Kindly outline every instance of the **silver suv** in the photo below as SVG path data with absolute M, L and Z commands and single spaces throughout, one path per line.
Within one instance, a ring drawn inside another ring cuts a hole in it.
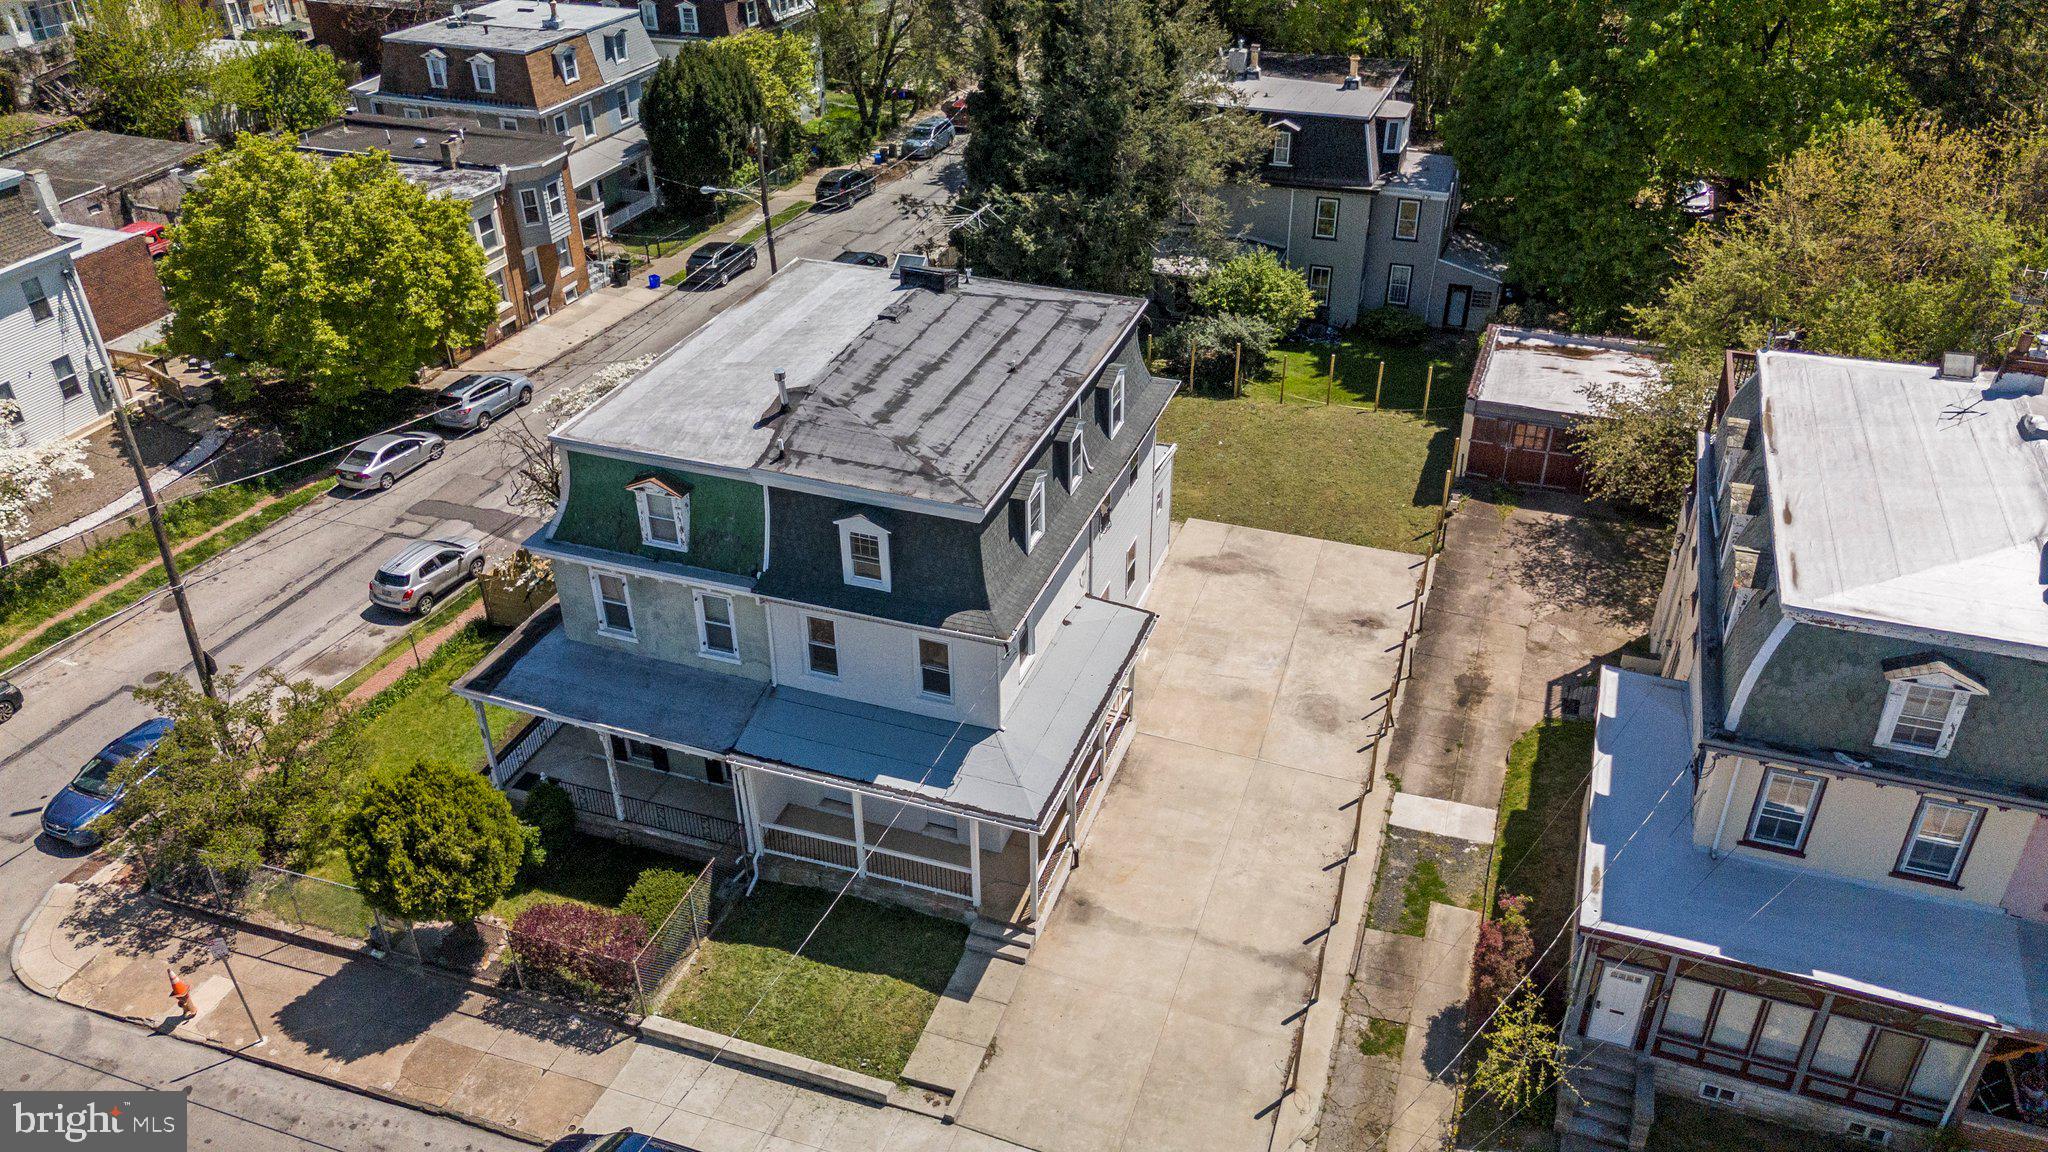
M 437 397 L 437 410 L 431 418 L 435 425 L 456 430 L 486 430 L 494 420 L 532 400 L 534 387 L 530 379 L 515 373 L 468 374 L 440 391 Z
M 928 117 L 917 122 L 910 130 L 904 141 L 902 151 L 907 158 L 924 159 L 939 154 L 954 140 L 956 129 L 949 118 L 941 115 Z
M 410 432 L 398 434 L 382 434 L 371 436 L 360 443 L 339 462 L 335 470 L 337 485 L 351 489 L 390 488 L 398 478 L 442 455 L 446 445 L 443 438 L 431 432 Z
M 417 541 L 409 545 L 380 569 L 368 586 L 373 604 L 420 615 L 428 613 L 437 601 L 465 578 L 481 575 L 486 563 L 480 539 L 469 537 Z

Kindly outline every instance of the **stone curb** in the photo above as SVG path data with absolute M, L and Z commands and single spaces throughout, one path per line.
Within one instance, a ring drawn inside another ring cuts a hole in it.
M 54 885 L 43 893 L 33 909 L 24 917 L 11 942 L 9 953 L 10 968 L 18 981 L 35 993 L 49 999 L 58 999 L 56 989 L 49 988 L 25 972 L 19 962 L 30 929 L 42 916 L 56 892 L 58 885 Z
M 879 1105 L 890 1105 L 894 1083 L 728 1036 L 657 1015 L 650 1015 L 641 1020 L 640 1029 L 644 1038 L 699 1055 L 716 1056 L 731 1063 L 771 1073 L 858 1100 Z

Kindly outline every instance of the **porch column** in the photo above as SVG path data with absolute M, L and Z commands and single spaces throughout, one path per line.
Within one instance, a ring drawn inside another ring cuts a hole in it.
M 867 853 L 865 835 L 862 796 L 857 790 L 849 790 L 853 821 L 853 827 L 856 852 L 856 874 L 863 877 L 867 874 Z
M 982 903 L 982 882 L 980 821 L 969 818 L 969 829 L 971 899 L 974 906 L 978 911 Z
M 1029 908 L 1034 923 L 1038 920 L 1040 913 L 1039 877 L 1041 868 L 1040 854 L 1040 836 L 1035 830 L 1028 835 L 1028 843 L 1030 862 L 1030 872 L 1027 882 L 1029 893 Z
M 481 702 L 472 701 L 484 748 L 489 772 L 489 778 L 494 785 L 502 784 L 499 778 L 499 761 L 493 742 L 484 706 Z
M 598 733 L 603 750 L 608 781 L 614 804 L 615 818 L 623 824 L 624 818 L 623 800 L 619 785 L 612 739 L 608 733 Z
M 1676 978 L 1680 961 L 1678 955 L 1674 953 L 1668 958 L 1659 992 L 1659 996 L 1651 1017 L 1649 1029 L 1646 1035 L 1646 1046 L 1653 1046 L 1655 1037 L 1659 1031 L 1669 1003 L 1671 991 Z
M 749 855 L 758 857 L 761 851 L 759 822 L 751 789 L 751 771 L 738 765 L 729 765 L 744 839 Z
M 1965 1066 L 1964 1073 L 1951 1097 L 1939 1124 L 1944 1127 L 1949 1124 L 1960 1109 L 1964 1099 L 1979 1082 L 1985 1065 L 1984 1057 L 1990 1035 L 1988 1030 L 1982 1033 L 1969 1061 Z
M 1836 998 L 1834 992 L 1825 992 L 1818 1010 L 1810 1023 L 1808 1035 L 1802 1044 L 1788 1091 L 1798 1092 L 1809 1071 L 1813 1056 L 1817 1050 L 1821 1035 L 1830 1019 Z

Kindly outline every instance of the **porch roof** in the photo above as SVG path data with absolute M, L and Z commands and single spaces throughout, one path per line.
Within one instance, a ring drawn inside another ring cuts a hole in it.
M 1151 612 L 1087 597 L 1063 621 L 1005 714 L 1002 730 L 967 725 L 784 686 L 773 687 L 762 699 L 734 748 L 740 759 L 791 767 L 931 799 L 948 805 L 1035 826 L 1051 802 L 1103 705 L 1136 654 L 1155 618 Z
M 1987 1025 L 2038 1033 L 2048 1029 L 2048 928 L 1996 910 L 1900 892 L 1811 870 L 1769 863 L 1734 853 L 1715 861 L 1692 842 L 1690 705 L 1686 684 L 1608 667 L 1602 670 L 1592 786 L 1580 880 L 1580 927 L 1739 966 L 1779 973 L 1851 994 Z
M 562 632 L 559 602 L 533 615 L 483 663 L 455 683 L 454 690 L 463 697 L 717 757 L 732 746 L 766 686 L 752 679 L 653 660 L 573 641 Z

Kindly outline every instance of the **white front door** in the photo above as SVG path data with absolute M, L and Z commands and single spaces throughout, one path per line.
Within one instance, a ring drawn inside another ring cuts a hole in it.
M 1647 973 L 1607 965 L 1602 971 L 1597 984 L 1591 1013 L 1586 1026 L 1586 1035 L 1589 1039 L 1633 1049 L 1651 978 Z

